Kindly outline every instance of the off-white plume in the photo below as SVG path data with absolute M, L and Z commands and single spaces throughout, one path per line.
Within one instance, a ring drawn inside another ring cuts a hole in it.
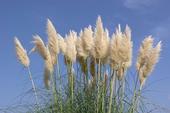
M 53 25 L 52 23 L 48 18 L 47 23 L 47 27 L 48 41 L 48 46 L 51 56 L 51 57 L 53 64 L 56 64 L 57 58 L 57 56 L 59 52 L 59 51 L 58 36 L 54 26 Z
M 140 47 L 138 56 L 136 66 L 138 71 L 140 68 L 141 67 L 144 65 L 145 65 L 146 61 L 149 57 L 149 55 L 153 47 L 152 48 L 153 44 L 153 40 L 152 36 L 147 36 L 149 37 L 146 37 L 143 41 L 141 46 Z
M 85 47 L 83 41 L 83 31 L 81 31 L 79 37 L 77 39 L 76 44 L 77 56 L 79 57 L 83 57 L 84 59 L 88 57 L 88 53 L 85 49 Z
M 111 66 L 113 66 L 113 68 L 118 68 L 124 66 L 122 67 L 127 68 L 131 65 L 132 55 L 132 49 L 133 45 L 131 39 L 131 31 L 129 27 L 127 25 L 124 33 L 121 32 L 120 24 L 119 26 L 116 30 L 116 31 L 115 35 L 114 33 L 111 40 L 110 49 L 110 54 Z
M 117 75 L 119 80 L 122 80 L 124 74 L 127 68 L 131 66 L 132 56 L 132 50 L 133 44 L 131 40 L 131 31 L 129 27 L 127 25 L 124 32 L 121 32 L 121 29 L 120 24 L 116 30 L 116 32 L 117 33 L 113 34 L 111 41 L 110 48 L 110 57 L 111 67 L 116 70 L 117 70 Z
M 66 35 L 65 42 L 67 46 L 66 47 L 65 57 L 69 60 L 73 62 L 77 61 L 76 60 L 76 57 L 77 53 L 76 48 L 77 34 L 76 32 L 72 31 L 71 30 L 69 35 Z
M 90 52 L 94 45 L 94 39 L 93 32 L 91 26 L 87 27 L 89 28 L 85 28 L 82 34 L 82 38 L 81 36 L 83 44 L 83 49 L 84 47 L 85 51 L 87 51 L 87 53 L 91 53 Z
M 161 42 L 160 42 L 155 46 L 157 47 L 153 47 L 153 38 L 150 36 L 149 36 L 145 38 L 140 48 L 139 53 L 137 60 L 136 66 L 139 73 L 140 78 L 139 76 L 140 80 L 141 79 L 140 81 L 145 78 L 146 79 L 150 74 L 154 68 L 155 64 L 158 62 L 160 54 L 161 48 Z M 142 87 L 144 84 L 142 81 L 141 83 Z
M 45 45 L 41 38 L 37 35 L 33 37 L 34 39 L 33 44 L 34 42 L 35 46 L 32 50 L 33 51 L 37 51 L 44 60 L 45 64 L 44 75 L 44 83 L 47 89 L 49 88 L 50 79 L 52 74 L 53 74 L 54 67 L 50 51 L 49 50 L 49 46 L 45 46 Z
M 59 48 L 62 53 L 62 54 L 66 54 L 66 47 L 67 47 L 66 43 L 64 39 L 61 35 L 58 34 L 59 42 Z
M 45 67 L 44 72 L 44 83 L 46 88 L 49 89 L 51 81 L 50 82 L 51 76 L 51 74 L 49 70 Z
M 103 26 L 102 21 L 100 16 L 99 16 L 96 23 L 96 26 L 94 38 L 94 46 L 92 52 L 92 56 L 95 58 L 102 59 L 104 58 L 108 55 L 109 43 L 108 31 L 103 29 Z
M 26 67 L 28 67 L 30 63 L 30 61 L 26 51 L 21 44 L 17 37 L 15 37 L 14 40 L 15 45 L 16 53 L 18 59 L 21 63 L 22 64 Z
M 44 82 L 47 89 L 49 88 L 50 83 L 50 79 L 53 73 L 54 67 L 51 57 L 51 55 L 48 47 L 46 48 L 47 52 L 47 60 L 46 58 L 45 63 L 44 76 Z
M 43 59 L 46 60 L 48 56 L 47 50 L 45 45 L 44 44 L 44 43 L 40 37 L 41 36 L 36 35 L 34 37 L 33 35 L 34 41 L 32 42 L 36 45 L 35 46 L 31 51 L 32 52 L 37 51 L 40 55 L 40 57 L 41 55 Z

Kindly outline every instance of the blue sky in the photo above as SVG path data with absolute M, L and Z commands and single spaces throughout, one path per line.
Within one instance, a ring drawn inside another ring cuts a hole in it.
M 169 10 L 170 0 L 83 0 L 17 0 L 0 0 L 0 77 L 0 108 L 13 104 L 19 100 L 19 95 L 24 93 L 30 88 L 30 84 L 28 78 L 27 73 L 24 69 L 18 62 L 16 59 L 14 46 L 13 41 L 14 36 L 20 37 L 19 38 L 24 45 L 26 49 L 30 50 L 33 45 L 30 43 L 33 35 L 38 34 L 46 41 L 46 22 L 47 18 L 51 19 L 59 33 L 64 36 L 71 29 L 72 29 L 78 32 L 84 27 L 90 25 L 95 26 L 95 22 L 98 15 L 101 15 L 104 24 L 110 31 L 112 33 L 117 25 L 120 24 L 124 27 L 127 23 L 131 27 L 132 31 L 132 38 L 134 42 L 134 54 L 137 54 L 140 42 L 148 35 L 153 35 L 156 42 L 162 39 L 163 46 L 160 61 L 156 66 L 154 71 L 149 78 L 147 82 L 150 83 L 154 83 L 148 88 L 152 91 L 148 93 L 148 97 L 155 103 L 166 107 L 170 107 L 170 73 L 169 69 L 170 65 L 170 31 L 170 15 Z M 36 54 L 30 55 L 31 61 L 31 69 L 33 73 L 35 78 L 42 79 L 43 63 L 39 56 Z

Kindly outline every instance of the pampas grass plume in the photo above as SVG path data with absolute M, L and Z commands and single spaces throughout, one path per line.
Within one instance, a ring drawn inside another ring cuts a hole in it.
M 136 65 L 138 72 L 140 68 L 141 67 L 145 64 L 147 59 L 148 59 L 150 52 L 152 48 L 153 43 L 153 39 L 152 36 L 147 36 L 149 37 L 146 37 L 143 41 L 141 46 L 140 47 L 138 56 Z
M 145 38 L 140 48 L 139 53 L 137 60 L 136 66 L 139 73 L 139 76 L 141 77 L 139 77 L 141 80 L 139 81 L 144 81 L 142 80 L 144 78 L 146 79 L 150 74 L 153 70 L 156 63 L 158 62 L 160 54 L 161 48 L 161 42 L 160 42 L 155 46 L 157 47 L 153 47 L 153 38 L 150 36 L 149 36 Z M 144 84 L 145 83 L 141 82 L 141 88 L 144 85 Z
M 66 54 L 66 47 L 67 47 L 66 43 L 64 39 L 61 35 L 58 34 L 59 44 L 59 48 L 62 54 Z
M 92 55 L 94 58 L 101 59 L 105 58 L 107 56 L 109 47 L 109 38 L 107 29 L 105 30 L 104 30 L 102 22 L 101 17 L 99 16 L 96 23 L 96 27 L 94 37 L 94 46 L 92 51 Z
M 54 66 L 52 61 L 50 52 L 49 51 L 48 47 L 46 48 L 47 52 L 47 60 L 46 58 L 45 63 L 44 76 L 44 82 L 47 89 L 49 88 L 51 75 L 53 74 Z
M 35 44 L 35 48 L 34 46 L 33 51 L 37 51 L 44 60 L 45 64 L 44 75 L 44 81 L 46 88 L 49 88 L 48 84 L 49 84 L 51 74 L 53 73 L 53 67 L 54 69 L 52 59 L 49 49 L 48 45 L 47 48 L 44 43 L 40 37 L 40 36 L 37 35 L 33 37 L 34 39 L 33 43 Z
M 27 56 L 27 51 L 25 50 L 20 42 L 16 36 L 14 39 L 14 40 L 16 52 L 17 57 L 21 63 L 22 64 L 26 67 L 28 67 L 30 65 L 30 61 L 28 55 Z
M 66 51 L 64 55 L 67 59 L 73 62 L 77 61 L 76 60 L 76 57 L 77 53 L 76 48 L 77 34 L 76 32 L 72 31 L 70 31 L 70 34 L 66 36 L 65 41 L 65 42 L 67 46 L 66 47 Z
M 84 46 L 85 52 L 86 50 L 89 54 L 94 45 L 94 38 L 93 34 L 94 36 L 92 29 L 92 28 L 89 24 L 89 27 L 84 29 L 82 36 L 83 48 Z
M 44 83 L 46 88 L 49 89 L 50 85 L 50 79 L 51 77 L 50 76 L 51 74 L 49 70 L 45 67 L 44 72 Z
M 53 25 L 52 23 L 48 18 L 47 23 L 47 27 L 48 41 L 48 46 L 51 56 L 53 64 L 56 64 L 57 58 L 58 52 L 59 54 L 59 48 L 58 39 L 57 35 L 58 36 L 54 26 Z
M 33 37 L 34 41 L 32 42 L 36 45 L 35 46 L 32 50 L 31 52 L 37 51 L 40 55 L 40 57 L 41 55 L 43 59 L 46 60 L 48 56 L 47 50 L 45 45 L 44 44 L 43 40 L 39 37 L 41 36 L 36 35 L 34 36 Z
M 112 69 L 117 70 L 117 76 L 119 80 L 122 80 L 124 74 L 128 67 L 129 68 L 131 66 L 132 58 L 132 50 L 133 44 L 131 40 L 131 31 L 129 27 L 127 25 L 124 32 L 121 32 L 121 28 L 119 24 L 117 30 L 116 28 L 116 33 L 113 34 L 110 45 L 110 50 L 109 48 L 110 53 L 110 57 L 111 65 Z
M 76 44 L 77 56 L 80 57 L 87 58 L 88 54 L 84 47 L 83 40 L 82 36 L 83 38 L 83 31 L 81 31 L 78 38 L 77 39 Z

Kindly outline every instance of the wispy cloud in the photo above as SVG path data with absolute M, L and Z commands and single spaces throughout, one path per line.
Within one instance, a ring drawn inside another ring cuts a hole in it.
M 167 19 L 151 30 L 151 32 L 155 37 L 156 38 L 162 40 L 169 40 L 170 38 L 170 18 Z
M 123 0 L 124 3 L 123 3 L 126 8 L 133 9 L 143 9 L 148 7 L 155 3 L 157 3 L 155 2 L 159 0 Z

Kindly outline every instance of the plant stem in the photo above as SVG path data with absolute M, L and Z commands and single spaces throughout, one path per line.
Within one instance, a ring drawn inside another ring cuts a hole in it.
M 35 84 L 33 79 L 32 76 L 30 69 L 30 67 L 27 67 L 28 72 L 29 76 L 32 86 L 34 92 L 36 103 L 38 107 L 39 111 L 40 110 L 40 106 L 38 100 L 38 96 L 36 90 Z
M 61 76 L 60 67 L 58 61 L 58 57 L 57 60 L 57 73 L 59 77 L 60 81 L 59 88 L 60 86 L 59 90 L 60 89 L 59 93 L 60 91 L 60 103 L 61 101 L 60 106 L 61 113 L 63 112 L 62 103 L 62 80 Z
M 130 108 L 130 113 L 133 113 L 135 108 L 134 107 L 135 102 L 137 97 L 136 98 L 137 94 L 136 93 L 137 85 L 139 77 L 139 73 L 138 72 L 137 77 L 135 83 L 134 93 L 133 96 L 132 100 L 132 104 Z
M 100 58 L 99 60 L 98 69 L 97 82 L 97 113 L 99 113 L 99 105 L 100 91 Z
M 107 77 L 106 79 L 106 75 L 104 75 L 103 83 L 103 87 L 102 98 L 102 112 L 105 113 L 105 102 L 106 90 L 106 83 L 107 85 L 106 81 Z
M 120 109 L 121 113 L 123 113 L 124 109 L 124 102 L 123 104 L 124 95 L 125 91 L 124 93 L 125 89 L 125 80 L 126 72 L 125 70 L 124 75 L 121 82 L 121 98 L 120 102 L 121 100 Z
M 51 78 L 52 82 L 52 90 L 54 101 L 54 106 L 53 104 L 54 110 L 55 113 L 57 110 L 58 100 L 57 95 L 56 82 L 56 76 L 54 74 L 56 73 L 50 72 L 50 75 L 52 79 Z
M 89 78 L 88 77 L 88 59 L 85 59 L 86 67 L 86 71 L 85 69 L 86 73 L 85 72 L 86 79 L 86 86 L 88 87 Z
M 68 67 L 69 79 L 69 85 L 70 91 L 71 101 L 70 106 L 71 104 L 71 110 L 73 110 L 73 106 L 74 96 L 74 82 L 73 69 L 72 65 L 73 67 L 73 65 L 71 61 L 68 63 Z
M 108 113 L 111 113 L 112 103 L 113 94 L 113 90 L 115 85 L 116 73 L 114 70 L 111 77 L 113 78 L 111 78 L 110 87 L 110 92 L 109 105 Z
M 134 106 L 134 111 L 137 111 L 138 109 L 138 107 L 139 101 L 138 101 L 141 94 L 141 90 L 138 90 L 138 93 L 135 95 L 137 95 L 134 103 L 135 108 Z
M 74 82 L 73 71 L 72 73 L 73 69 L 72 71 L 73 67 L 72 69 L 72 62 L 71 65 L 71 93 L 72 103 L 73 105 L 74 95 Z

